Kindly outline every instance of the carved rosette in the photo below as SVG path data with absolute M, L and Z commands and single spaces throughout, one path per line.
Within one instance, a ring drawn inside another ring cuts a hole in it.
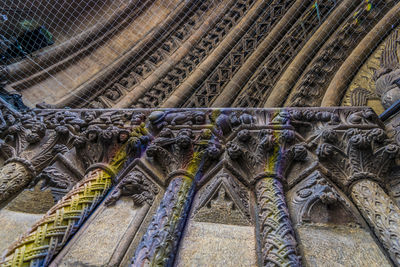
M 297 254 L 296 247 L 297 244 L 292 226 L 289 217 L 288 209 L 286 205 L 283 188 L 279 180 L 271 178 L 263 178 L 256 184 L 256 194 L 258 206 L 258 217 L 260 228 L 260 233 L 262 260 L 262 266 L 301 266 L 301 261 Z

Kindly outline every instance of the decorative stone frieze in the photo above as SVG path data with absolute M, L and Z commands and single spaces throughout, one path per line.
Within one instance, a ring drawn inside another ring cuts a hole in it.
M 191 209 L 191 219 L 197 222 L 227 224 L 239 226 L 256 225 L 258 260 L 260 265 L 301 265 L 301 259 L 285 199 L 286 190 L 297 185 L 291 209 L 299 210 L 293 220 L 297 223 L 310 220 L 313 216 L 311 206 L 318 201 L 324 204 L 342 203 L 350 213 L 354 210 L 347 201 L 353 200 L 393 261 L 398 263 L 398 254 L 396 234 L 400 224 L 396 221 L 400 211 L 384 190 L 387 178 L 395 163 L 399 148 L 392 139 L 388 138 L 382 124 L 370 109 L 357 108 L 315 109 L 294 108 L 282 109 L 206 109 L 116 110 L 62 110 L 40 109 L 19 113 L 2 106 L 2 118 L 8 126 L 1 131 L 1 151 L 3 184 L 20 186 L 17 191 L 10 186 L 1 187 L 3 196 L 10 198 L 32 181 L 40 179 L 63 188 L 76 184 L 55 206 L 20 239 L 9 247 L 0 266 L 49 265 L 54 257 L 62 250 L 67 242 L 80 228 L 101 201 L 107 206 L 113 206 L 121 196 L 132 198 L 135 206 L 146 206 L 145 213 L 149 211 L 162 187 L 166 189 L 157 210 L 149 217 L 147 228 L 136 248 L 131 262 L 133 266 L 145 264 L 173 265 L 182 234 Z M 55 159 L 74 170 L 72 162 L 81 162 L 75 168 L 75 180 L 62 173 L 54 163 Z M 149 180 L 146 173 L 150 168 L 159 177 Z M 193 196 L 203 184 L 195 205 L 192 208 Z M 310 174 L 296 176 L 299 167 Z M 136 167 L 128 172 L 124 170 L 133 162 Z M 350 200 L 337 190 L 348 193 Z M 387 218 L 385 223 L 377 218 Z M 124 256 L 115 255 L 119 260 Z

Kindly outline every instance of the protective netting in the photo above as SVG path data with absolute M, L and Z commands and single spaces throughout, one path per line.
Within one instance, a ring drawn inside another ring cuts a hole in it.
M 0 4 L 0 78 L 8 93 L 19 92 L 30 106 L 43 102 L 61 107 L 83 107 L 96 108 L 119 107 L 196 107 L 219 106 L 261 107 L 270 104 L 284 106 L 318 106 L 335 74 L 357 46 L 396 5 L 397 1 L 350 0 L 201 0 L 96 0 L 42 1 L 2 0 Z M 364 88 L 368 92 L 358 98 L 366 99 L 380 98 L 371 88 Z M 376 47 L 395 29 L 397 21 L 376 42 Z M 350 83 L 356 73 L 351 73 L 348 78 Z M 373 69 L 370 79 L 377 79 Z M 365 53 L 372 53 L 375 46 Z

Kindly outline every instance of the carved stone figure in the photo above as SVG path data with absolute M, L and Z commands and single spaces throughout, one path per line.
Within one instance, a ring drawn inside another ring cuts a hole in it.
M 159 128 L 166 125 L 187 125 L 198 124 L 196 125 L 204 124 L 206 120 L 206 114 L 201 111 L 185 111 L 181 112 L 175 111 L 154 111 L 149 117 L 150 122 L 155 126 Z
M 117 186 L 105 203 L 107 206 L 114 205 L 119 198 L 123 196 L 130 196 L 133 200 L 135 205 L 141 205 L 146 202 L 151 205 L 155 195 L 159 192 L 158 188 L 144 177 L 143 173 L 136 171 L 130 173 L 125 177 L 122 180 Z
M 370 227 L 394 264 L 399 262 L 396 232 L 400 232 L 399 209 L 386 191 L 387 182 L 400 150 L 397 144 L 389 137 L 376 115 L 369 109 L 258 109 L 237 110 L 233 109 L 185 110 L 181 113 L 177 110 L 54 110 L 40 109 L 15 114 L 4 105 L 1 109 L 4 127 L 0 134 L 0 158 L 5 162 L 0 171 L 0 196 L 5 204 L 22 190 L 41 180 L 44 187 L 68 191 L 22 238 L 10 246 L 1 263 L 7 266 L 17 259 L 25 264 L 48 265 L 54 257 L 63 257 L 66 244 L 86 221 L 90 227 L 92 214 L 103 199 L 106 206 L 114 205 L 121 197 L 130 197 L 139 209 L 129 209 L 137 216 L 146 216 L 146 222 L 129 230 L 129 238 L 135 238 L 131 248 L 124 248 L 127 254 L 116 258 L 132 258 L 132 265 L 150 264 L 159 265 L 173 264 L 180 245 L 182 234 L 188 221 L 205 224 L 218 224 L 231 227 L 253 227 L 257 241 L 254 247 L 261 265 L 302 265 L 297 241 L 293 229 L 293 223 L 324 221 L 315 219 L 321 209 L 313 209 L 317 205 L 328 209 L 340 206 L 349 221 Z M 292 190 L 291 209 L 297 209 L 292 223 L 289 213 L 286 196 L 287 190 Z M 362 214 L 353 217 L 354 204 Z M 114 209 L 101 208 L 110 212 L 118 212 L 119 202 Z M 166 193 L 155 201 L 160 189 Z M 106 197 L 114 184 L 114 190 Z
M 400 70 L 399 57 L 398 53 L 399 47 L 398 31 L 395 29 L 387 41 L 383 52 L 381 58 L 381 68 L 374 73 L 374 78 L 376 82 L 376 94 L 381 97 L 382 104 L 386 108 L 388 108 L 398 100 L 400 99 L 400 85 L 399 81 L 400 77 Z

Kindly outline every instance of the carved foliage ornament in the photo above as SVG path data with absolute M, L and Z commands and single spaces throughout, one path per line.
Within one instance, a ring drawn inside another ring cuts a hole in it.
M 176 133 L 169 128 L 165 127 L 158 135 L 147 149 L 146 153 L 149 158 L 156 161 L 166 175 L 171 175 L 174 171 L 183 170 L 187 171 L 193 175 L 201 168 L 204 169 L 211 163 L 213 159 L 217 159 L 221 153 L 222 147 L 218 140 L 209 129 L 205 129 L 195 134 L 191 129 L 185 128 L 180 130 Z M 205 157 L 202 161 L 203 155 Z
M 227 151 L 230 158 L 234 161 L 241 161 L 242 168 L 252 175 L 251 179 L 255 179 L 258 175 L 265 176 L 273 176 L 281 178 L 292 160 L 304 160 L 307 156 L 307 150 L 303 144 L 293 144 L 295 140 L 295 132 L 292 130 L 286 130 L 278 131 L 270 129 L 266 129 L 256 132 L 244 129 L 237 133 L 236 137 L 234 140 L 227 143 Z
M 264 252 L 274 251 L 268 237 L 270 232 L 283 244 L 287 244 L 289 252 L 295 251 L 292 239 L 278 232 L 287 226 L 288 217 L 284 203 L 282 187 L 274 177 L 281 178 L 292 160 L 303 160 L 309 156 L 301 137 L 293 127 L 299 125 L 306 131 L 314 131 L 315 127 L 336 127 L 337 135 L 341 137 L 344 131 L 339 127 L 349 126 L 349 117 L 362 117 L 353 128 L 371 128 L 374 122 L 356 114 L 360 111 L 304 110 L 247 110 L 238 116 L 232 114 L 237 111 L 223 110 L 164 110 L 150 115 L 151 111 L 113 110 L 38 110 L 17 114 L 2 109 L 3 117 L 7 115 L 16 131 L 9 127 L 0 133 L 2 152 L 2 156 L 10 158 L 10 163 L 20 163 L 25 171 L 30 162 L 18 155 L 28 156 L 32 154 L 44 155 L 39 153 L 50 146 L 40 144 L 51 143 L 49 151 L 61 153 L 66 150 L 76 149 L 77 154 L 89 167 L 84 178 L 25 235 L 22 239 L 9 249 L 5 263 L 6 267 L 15 259 L 34 264 L 47 264 L 63 247 L 67 241 L 111 188 L 114 176 L 130 158 L 140 157 L 150 142 L 147 154 L 156 165 L 161 165 L 166 176 L 171 175 L 171 181 L 156 217 L 150 225 L 149 231 L 139 247 L 135 260 L 150 259 L 163 264 L 170 261 L 180 236 L 186 214 L 194 191 L 192 178 L 197 172 L 201 172 L 217 161 L 225 145 L 230 159 L 241 166 L 251 182 L 262 181 L 256 185 L 260 215 L 261 232 L 264 236 L 262 246 Z M 122 181 L 109 201 L 124 195 L 132 196 L 137 206 L 149 202 L 153 197 L 142 192 L 157 193 L 136 173 Z M 392 160 L 394 148 L 385 140 L 381 141 L 379 131 L 368 130 L 367 139 L 374 140 L 371 150 L 383 159 Z M 233 193 L 241 190 L 231 190 L 229 182 L 218 188 L 214 204 L 220 204 L 219 199 L 229 200 L 229 195 L 234 198 Z M 41 127 L 31 128 L 35 122 L 43 122 L 46 127 L 43 138 L 36 143 L 30 143 L 23 137 L 32 132 L 41 137 Z M 326 137 L 322 143 L 321 135 L 317 135 L 315 143 L 333 145 L 343 152 L 338 156 L 347 155 L 347 148 L 338 143 L 331 144 L 335 137 Z M 272 213 L 284 214 L 284 227 L 280 227 L 279 220 L 268 221 L 270 208 L 278 209 Z M 350 143 L 349 156 L 357 146 L 368 152 L 364 141 L 357 141 L 359 137 L 354 137 Z M 380 160 L 381 175 L 386 173 L 384 166 L 390 163 Z M 64 226 L 57 230 L 58 236 L 52 235 L 53 227 L 59 224 Z M 30 237 L 40 237 L 41 242 L 34 243 Z M 350 139 L 360 133 L 346 134 Z M 362 170 L 372 171 L 363 163 Z M 173 173 L 184 169 L 184 175 Z M 275 258 L 266 255 L 266 261 Z M 60 178 L 53 175 L 53 182 Z M 282 253 L 275 250 L 271 255 Z M 232 140 L 228 145 L 224 140 Z M 45 168 L 47 164 L 42 164 L 40 168 Z M 246 207 L 245 203 L 235 203 Z M 4 166 L 1 171 L 8 170 Z M 22 256 L 21 251 L 27 251 Z
M 98 162 L 88 168 L 85 177 L 54 206 L 46 214 L 42 219 L 38 222 L 23 236 L 9 248 L 2 264 L 5 266 L 11 266 L 13 261 L 19 261 L 27 264 L 40 265 L 48 265 L 53 258 L 63 247 L 72 235 L 78 230 L 81 225 L 107 193 L 111 186 L 115 175 L 121 170 L 128 157 L 136 157 L 141 156 L 138 149 L 127 149 L 133 145 L 145 148 L 146 144 L 140 144 L 142 135 L 148 134 L 143 125 L 139 126 L 129 127 L 128 130 L 114 126 L 99 125 L 107 130 L 101 132 L 102 143 L 106 144 Z M 54 115 L 54 111 L 49 111 L 50 115 Z M 129 151 L 137 153 L 129 155 Z M 57 235 L 53 234 L 57 231 Z
M 368 130 L 363 130 L 352 128 L 345 131 L 326 130 L 322 132 L 320 142 L 317 148 L 316 153 L 319 159 L 332 173 L 332 177 L 339 186 L 348 191 L 350 184 L 360 179 L 373 179 L 379 183 L 383 183 L 383 179 L 394 165 L 393 165 L 395 157 L 398 155 L 399 147 L 395 144 L 389 142 L 384 131 L 379 128 Z

